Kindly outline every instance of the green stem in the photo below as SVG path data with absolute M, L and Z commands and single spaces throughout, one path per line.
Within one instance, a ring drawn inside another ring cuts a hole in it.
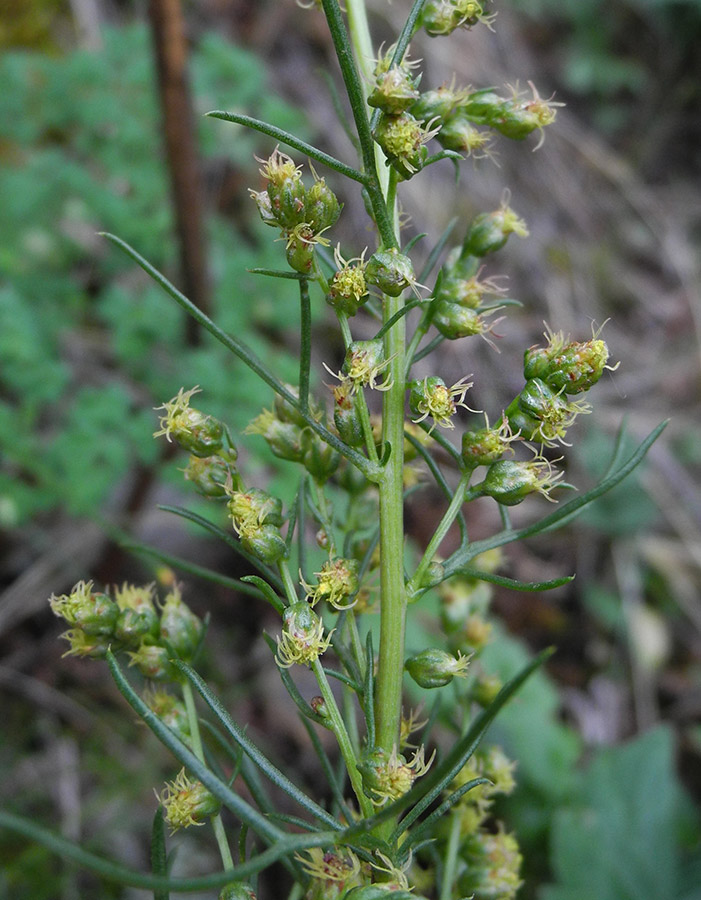
M 193 752 L 202 763 L 206 764 L 193 691 L 190 682 L 183 679 L 180 684 L 186 708 Z M 220 814 L 216 814 L 212 819 L 212 825 L 222 861 L 225 870 L 234 869 L 234 864 Z
M 357 761 L 352 744 L 332 691 L 320 660 L 316 659 L 311 665 L 324 700 L 330 726 L 336 737 L 348 774 L 353 789 L 364 817 L 369 817 L 375 812 L 369 799 L 364 794 L 361 775 L 357 767 Z
M 407 585 L 407 592 L 410 598 L 421 590 L 423 578 L 445 536 L 459 513 L 465 498 L 465 492 L 471 473 L 465 473 L 461 478 L 460 482 L 451 502 L 428 545 L 420 562 L 414 574 Z
M 278 564 L 288 602 L 290 604 L 297 602 L 299 598 L 297 594 L 296 586 L 292 578 L 286 561 L 283 560 Z
M 300 293 L 300 358 L 299 381 L 299 396 L 301 409 L 304 414 L 309 414 L 309 397 L 311 354 L 311 309 L 308 280 L 302 278 L 299 283 Z

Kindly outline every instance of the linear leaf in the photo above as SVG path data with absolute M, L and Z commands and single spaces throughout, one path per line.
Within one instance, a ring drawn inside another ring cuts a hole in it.
M 106 660 L 118 688 L 129 704 L 156 736 L 191 773 L 197 778 L 228 808 L 253 830 L 269 843 L 279 840 L 283 837 L 283 832 L 271 825 L 268 819 L 262 815 L 234 792 L 199 760 L 195 755 L 163 722 L 145 703 L 128 682 L 111 651 L 107 651 Z M 174 660 L 173 664 L 182 668 L 182 664 Z
M 129 552 L 155 559 L 167 565 L 198 577 L 230 588 L 244 594 L 260 597 L 262 592 L 257 588 L 245 583 L 247 579 L 240 580 L 224 575 L 206 567 L 204 567 L 144 544 L 127 541 L 121 541 L 120 546 Z
M 297 137 L 289 132 L 263 121 L 244 115 L 216 110 L 205 114 L 209 117 L 242 125 L 265 134 L 325 165 L 361 184 L 365 184 L 366 179 L 363 173 Z
M 620 483 L 641 463 L 649 449 L 667 425 L 666 420 L 654 429 L 628 458 L 597 485 L 585 494 L 568 502 L 554 512 L 533 524 L 519 529 L 501 531 L 490 538 L 474 542 L 466 547 L 460 549 L 444 563 L 445 578 L 460 570 L 473 558 L 484 551 L 561 527 L 574 518 L 587 506 Z M 618 444 L 613 454 L 620 457 L 620 450 Z
M 282 837 L 265 850 L 247 862 L 228 870 L 194 878 L 173 878 L 152 874 L 143 874 L 91 852 L 37 824 L 30 819 L 0 809 L 0 827 L 13 831 L 46 848 L 63 859 L 69 860 L 109 881 L 147 890 L 168 890 L 173 893 L 187 893 L 216 889 L 234 880 L 244 881 L 279 861 L 307 849 L 335 845 L 339 836 L 338 832 L 318 832 L 314 834 L 288 834 L 278 831 Z
M 271 586 L 263 579 L 258 576 L 251 575 L 245 576 L 240 580 L 247 584 L 254 585 L 257 590 L 256 593 L 263 596 L 281 615 L 285 608 L 283 601 L 277 595 Z
M 573 581 L 575 577 L 574 575 L 562 576 L 548 581 L 540 582 L 532 582 L 528 583 L 513 579 L 493 573 L 485 572 L 466 566 L 459 570 L 460 575 L 466 575 L 471 578 L 491 583 L 517 591 L 531 592 L 551 590 Z
M 159 876 L 163 876 L 167 875 L 167 857 L 165 839 L 165 830 L 162 806 L 159 806 L 154 816 L 151 835 L 151 865 L 153 874 Z M 153 896 L 153 900 L 169 900 L 169 891 L 166 889 L 154 889 Z
M 501 709 L 526 680 L 552 653 L 552 648 L 542 652 L 502 688 L 493 702 L 477 716 L 464 736 L 459 740 L 441 763 L 409 792 L 408 797 L 415 792 L 418 798 L 407 814 L 399 823 L 389 842 L 394 843 L 430 806 L 450 783 L 474 752 L 486 730 Z
M 272 782 L 316 818 L 333 828 L 341 828 L 340 824 L 325 810 L 309 797 L 283 774 L 260 750 L 234 721 L 218 699 L 201 678 L 192 668 L 181 661 L 173 660 L 172 664 L 184 674 L 198 692 L 228 734 L 235 742 Z
M 468 792 L 479 785 L 492 783 L 486 777 L 478 777 L 467 782 L 454 791 L 413 830 L 408 840 L 402 845 L 407 854 L 429 834 L 433 824 L 447 812 Z

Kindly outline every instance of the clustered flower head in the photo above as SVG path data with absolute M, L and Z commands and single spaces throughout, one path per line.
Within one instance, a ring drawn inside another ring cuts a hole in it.
M 357 559 L 351 558 L 333 558 L 324 563 L 320 571 L 314 573 L 317 579 L 317 585 L 310 585 L 302 581 L 304 587 L 311 605 L 315 606 L 320 600 L 324 600 L 337 610 L 351 609 L 356 603 L 359 586 L 359 563 Z
M 310 604 L 305 600 L 292 603 L 283 613 L 283 630 L 277 641 L 276 663 L 282 668 L 288 668 L 295 664 L 309 665 L 318 659 L 329 647 L 332 633 L 325 634 L 323 623 L 320 618 L 313 610 Z
M 435 756 L 435 751 L 427 762 L 425 758 L 424 746 L 420 746 L 409 761 L 399 753 L 395 746 L 389 755 L 381 748 L 375 748 L 364 755 L 358 766 L 362 776 L 364 791 L 376 807 L 398 799 L 409 791 L 415 780 L 428 772 Z
M 264 191 L 250 191 L 264 223 L 274 227 L 279 227 L 286 246 L 286 255 L 289 265 L 300 274 L 311 275 L 314 267 L 314 251 L 317 244 L 328 245 L 328 240 L 322 236 L 325 231 L 333 226 L 340 216 L 341 206 L 337 198 L 325 182 L 312 168 L 313 184 L 308 189 L 302 180 L 301 169 L 289 156 L 277 148 L 267 160 L 258 160 L 263 164 L 260 172 L 267 183 Z
M 108 592 L 95 591 L 93 582 L 79 581 L 68 595 L 50 596 L 49 602 L 53 612 L 73 626 L 61 636 L 71 645 L 65 655 L 104 658 L 108 647 L 115 651 L 124 650 L 146 678 L 169 681 L 175 674 L 169 660 L 176 656 L 187 661 L 192 661 L 204 634 L 204 623 L 182 600 L 180 589 L 176 584 L 159 609 L 154 585 L 139 586 L 126 583 L 114 589 L 112 597 Z
M 417 417 L 413 422 L 418 423 L 430 416 L 433 420 L 432 430 L 436 425 L 450 429 L 455 427 L 452 418 L 460 407 L 472 411 L 464 401 L 466 393 L 472 386 L 474 382 L 468 382 L 465 376 L 449 388 L 440 376 L 428 376 L 423 379 L 415 380 L 409 383 L 410 395 L 409 401 L 411 410 Z
M 358 257 L 347 260 L 341 255 L 339 244 L 334 251 L 334 258 L 337 268 L 329 283 L 329 289 L 326 295 L 326 300 L 329 305 L 348 316 L 354 316 L 369 295 L 365 273 L 367 265 L 364 258 L 366 250 Z
M 159 417 L 160 428 L 154 433 L 154 437 L 165 436 L 168 441 L 174 440 L 191 454 L 183 475 L 203 497 L 220 498 L 225 496 L 227 485 L 237 484 L 239 479 L 236 464 L 238 454 L 228 432 L 219 420 L 194 408 L 190 404 L 192 397 L 201 390 L 197 386 L 189 390 L 180 389 L 177 395 L 157 409 L 166 413 Z
M 346 387 L 348 392 L 347 396 L 354 394 L 359 388 L 368 387 L 373 390 L 386 391 L 391 387 L 391 382 L 377 383 L 391 361 L 385 358 L 384 345 L 381 339 L 372 340 L 352 342 L 347 349 L 341 374 L 335 374 L 326 366 L 327 371 L 339 379 Z
M 173 832 L 182 828 L 205 825 L 205 820 L 220 813 L 221 804 L 207 788 L 199 781 L 190 779 L 183 768 L 173 781 L 166 784 L 163 790 L 158 798 L 165 811 L 165 819 Z
M 467 676 L 470 659 L 459 651 L 456 657 L 439 648 L 430 648 L 408 658 L 405 663 L 405 668 L 413 680 L 421 687 L 427 689 L 442 687 L 452 682 L 455 677 L 462 678 Z
M 567 394 L 575 394 L 589 390 L 600 378 L 605 369 L 614 370 L 618 366 L 607 366 L 609 351 L 605 342 L 599 338 L 600 328 L 593 336 L 591 340 L 583 342 L 572 341 L 561 332 L 555 333 L 546 326 L 545 336 L 547 343 L 545 347 L 534 345 L 524 353 L 524 374 L 527 379 L 537 378 L 546 383 L 554 390 Z

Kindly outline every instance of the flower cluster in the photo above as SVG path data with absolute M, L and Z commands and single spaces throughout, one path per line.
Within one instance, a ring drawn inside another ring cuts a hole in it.
M 66 655 L 103 658 L 108 648 L 127 651 L 132 665 L 136 665 L 145 677 L 157 680 L 171 680 L 174 672 L 169 660 L 176 657 L 189 662 L 193 659 L 204 635 L 204 624 L 183 601 L 179 587 L 175 585 L 162 602 L 157 600 L 154 585 L 138 586 L 126 584 L 114 589 L 113 595 L 95 590 L 92 582 L 79 581 L 68 595 L 52 595 L 49 602 L 54 613 L 73 626 L 61 636 L 71 644 Z

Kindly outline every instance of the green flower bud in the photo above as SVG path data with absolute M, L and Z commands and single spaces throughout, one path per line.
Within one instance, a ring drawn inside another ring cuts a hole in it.
M 349 609 L 355 605 L 355 597 L 360 587 L 358 574 L 359 570 L 359 563 L 357 559 L 336 557 L 324 563 L 320 571 L 314 573 L 318 580 L 316 585 L 309 585 L 303 582 L 308 597 L 313 607 L 322 599 L 338 610 Z
M 460 107 L 461 111 L 472 121 L 476 121 L 483 124 L 490 124 L 495 120 L 502 116 L 507 102 L 490 88 L 470 93 L 463 97 Z
M 337 848 L 325 851 L 318 847 L 304 851 L 305 856 L 300 855 L 296 857 L 305 872 L 311 878 L 305 896 L 306 900 L 346 900 L 348 890 L 360 884 L 362 879 L 360 862 L 353 852 L 345 848 Z
M 518 438 L 511 430 L 509 420 L 502 420 L 497 427 L 486 427 L 481 429 L 464 432 L 462 440 L 462 458 L 465 466 L 469 469 L 484 465 L 488 466 L 500 459 L 506 452 L 514 452 L 509 444 Z
M 440 376 L 428 376 L 423 379 L 410 381 L 408 385 L 410 390 L 409 401 L 410 409 L 418 418 L 413 420 L 416 424 L 429 416 L 433 418 L 434 424 L 446 428 L 455 428 L 454 424 L 451 420 L 457 411 L 458 407 L 469 409 L 464 402 L 464 396 L 473 383 L 462 379 L 449 388 Z
M 385 294 L 395 297 L 399 296 L 406 288 L 415 285 L 416 281 L 411 261 L 409 257 L 402 255 L 395 247 L 388 250 L 378 251 L 372 255 L 367 264 L 365 275 L 367 282 L 376 286 Z
M 350 382 L 344 382 L 333 388 L 334 404 L 334 423 L 341 439 L 350 446 L 356 447 L 362 445 L 364 438 L 364 434 L 360 418 L 355 407 L 354 390 Z
M 313 231 L 307 223 L 303 222 L 287 233 L 286 252 L 286 259 L 291 268 L 300 274 L 309 275 L 312 271 L 314 254 L 315 236 Z
M 386 367 L 388 362 L 385 358 L 383 341 L 378 339 L 363 341 L 355 341 L 350 344 L 347 349 L 342 370 L 343 374 L 352 385 L 353 390 L 365 386 L 376 387 L 376 380 Z
M 62 617 L 67 623 L 80 629 L 87 635 L 93 636 L 113 634 L 119 611 L 119 607 L 110 597 L 103 593 L 93 591 L 93 582 L 80 581 L 73 588 L 69 595 L 52 595 L 49 599 L 50 606 L 55 615 Z
M 147 706 L 157 715 L 159 719 L 178 735 L 184 743 L 189 744 L 191 735 L 190 730 L 189 719 L 186 708 L 183 702 L 164 690 L 152 688 L 144 692 L 143 699 Z
M 408 111 L 397 115 L 382 114 L 374 131 L 373 136 L 382 149 L 387 158 L 404 180 L 408 179 L 423 167 L 428 154 L 425 144 L 439 132 L 428 129 Z
M 535 378 L 528 380 L 524 388 L 515 400 L 508 406 L 505 414 L 512 428 L 520 432 L 521 437 L 530 440 L 536 440 L 548 446 L 554 446 L 557 441 L 563 442 L 567 432 L 579 414 L 588 414 L 591 410 L 590 404 L 583 400 L 569 401 L 562 392 L 557 393 L 541 379 Z
M 127 651 L 130 661 L 129 665 L 136 667 L 145 678 L 157 681 L 177 681 L 180 676 L 179 671 L 170 663 L 170 653 L 165 647 L 150 643 L 142 643 L 136 651 Z
M 271 410 L 263 410 L 263 412 L 247 426 L 244 433 L 253 434 L 259 434 L 265 439 L 274 455 L 280 458 L 296 462 L 302 461 L 304 454 L 302 443 L 302 430 L 297 425 L 290 422 L 281 422 Z
M 337 469 L 340 461 L 340 456 L 337 451 L 309 429 L 303 431 L 303 455 L 302 462 L 306 469 L 319 484 L 326 482 Z
M 427 772 L 433 760 L 433 755 L 427 763 L 424 757 L 424 748 L 420 747 L 409 762 L 394 748 L 390 755 L 380 747 L 365 753 L 358 765 L 362 778 L 363 791 L 375 805 L 380 806 L 398 799 L 409 791 L 416 779 Z
M 138 643 L 145 638 L 155 638 L 159 631 L 158 615 L 153 600 L 153 585 L 139 587 L 125 583 L 115 591 L 115 599 L 119 608 L 119 613 L 115 624 L 114 633 L 119 640 L 132 644 Z
M 405 668 L 413 680 L 422 688 L 430 689 L 444 686 L 452 682 L 454 677 L 466 677 L 469 663 L 468 658 L 459 653 L 457 658 L 440 649 L 428 649 L 407 659 L 405 663 Z
M 218 896 L 218 900 L 256 900 L 256 895 L 250 886 L 242 882 L 231 882 L 222 888 Z
M 112 646 L 114 650 L 113 641 L 109 635 L 89 635 L 79 627 L 65 632 L 60 636 L 69 642 L 69 649 L 62 655 L 67 656 L 76 656 L 100 659 L 104 658 L 108 649 Z
M 337 222 L 341 212 L 341 206 L 337 198 L 326 183 L 324 178 L 315 177 L 315 181 L 306 194 L 304 220 L 316 235 L 331 227 Z
M 390 115 L 397 115 L 409 109 L 419 97 L 419 93 L 409 72 L 398 66 L 393 67 L 379 74 L 376 80 L 375 86 L 369 96 L 367 101 L 370 106 L 378 108 Z
M 464 112 L 459 111 L 445 120 L 437 137 L 438 142 L 446 149 L 453 150 L 479 159 L 489 155 L 489 146 L 492 138 L 488 132 L 478 130 Z
M 268 180 L 267 189 L 272 214 L 280 226 L 287 229 L 292 229 L 304 220 L 306 190 L 301 178 L 301 171 L 290 157 L 276 149 L 263 166 L 260 173 Z
M 273 212 L 268 190 L 259 192 L 249 189 L 249 193 L 255 202 L 262 220 L 264 224 L 274 227 L 279 227 L 279 223 Z
M 425 898 L 418 895 L 412 891 L 387 887 L 381 884 L 368 885 L 354 888 L 346 894 L 344 896 L 343 900 L 425 900 Z
M 500 691 L 503 686 L 503 682 L 499 676 L 484 673 L 480 673 L 476 679 L 472 691 L 473 698 L 477 704 L 484 708 L 489 707 Z
M 355 315 L 361 305 L 365 303 L 368 297 L 368 292 L 365 274 L 366 264 L 364 260 L 364 252 L 360 256 L 347 261 L 341 256 L 339 246 L 334 253 L 334 258 L 338 269 L 332 277 L 329 283 L 329 290 L 325 300 L 333 307 L 349 316 Z
M 421 93 L 418 99 L 411 108 L 412 114 L 419 120 L 428 121 L 439 118 L 443 123 L 450 117 L 464 97 L 464 93 L 461 89 L 457 91 L 451 86 L 443 85 L 437 89 Z
M 536 377 L 542 379 L 555 390 L 568 394 L 575 394 L 589 390 L 599 379 L 607 365 L 609 353 L 606 343 L 598 338 L 598 331 L 590 341 L 582 342 L 572 342 L 561 333 L 554 333 L 548 329 L 545 334 L 549 344 L 545 347 L 533 346 L 526 351 L 524 357 L 524 373 L 527 379 Z
M 448 35 L 460 27 L 469 29 L 481 21 L 489 27 L 494 17 L 484 13 L 483 4 L 474 0 L 429 0 L 424 9 L 422 20 L 423 26 L 430 36 L 439 36 Z
M 179 588 L 176 586 L 166 597 L 161 611 L 160 622 L 160 638 L 173 649 L 180 659 L 191 661 L 195 651 L 198 647 L 204 632 L 204 625 L 202 621 L 182 600 Z
M 234 523 L 234 528 L 238 531 L 245 530 L 247 526 L 253 525 L 257 526 L 265 524 L 276 526 L 282 526 L 284 519 L 282 512 L 282 501 L 259 488 L 251 488 L 245 491 L 234 491 L 229 493 L 228 509 Z
M 445 300 L 439 300 L 435 305 L 432 323 L 443 336 L 450 340 L 456 340 L 467 336 L 482 335 L 490 331 L 495 323 L 486 323 L 483 316 L 473 309 Z
M 512 233 L 524 238 L 529 235 L 525 224 L 508 205 L 506 197 L 499 209 L 491 213 L 478 215 L 473 221 L 466 236 L 463 246 L 463 253 L 479 257 L 485 256 L 502 248 Z
M 264 564 L 271 565 L 278 562 L 286 556 L 287 550 L 285 542 L 276 527 L 272 525 L 262 525 L 240 536 L 242 546 Z
M 466 865 L 458 879 L 457 885 L 461 896 L 472 896 L 477 900 L 514 900 L 522 882 L 519 875 L 522 858 L 516 840 L 513 836 L 500 831 L 494 834 L 483 831 L 478 831 L 472 835 L 468 835 L 461 845 L 460 854 Z
M 167 784 L 159 797 L 160 802 L 165 812 L 165 818 L 173 832 L 179 829 L 196 825 L 203 825 L 205 820 L 217 815 L 221 808 L 221 804 L 214 796 L 201 782 L 190 780 L 183 768 L 173 782 Z
M 276 418 L 281 422 L 286 423 L 291 423 L 301 428 L 307 427 L 307 423 L 305 419 L 298 410 L 293 407 L 288 401 L 276 393 L 274 397 L 273 407 Z M 309 396 L 309 412 L 316 421 L 320 421 L 323 417 L 323 409 L 314 398 Z M 295 398 L 299 399 L 299 391 L 297 387 L 285 383 L 285 387 Z
M 184 478 L 192 483 L 196 491 L 204 496 L 215 498 L 224 498 L 227 493 L 226 488 L 227 484 L 236 484 L 238 480 L 238 474 L 233 463 L 237 456 L 236 451 L 229 451 L 222 449 L 217 456 L 203 457 L 191 456 L 184 471 Z
M 160 429 L 154 433 L 154 438 L 164 434 L 169 441 L 173 438 L 182 447 L 196 456 L 207 457 L 217 453 L 223 446 L 224 429 L 221 422 L 189 406 L 191 397 L 201 389 L 196 387 L 186 392 L 181 388 L 177 395 L 169 401 L 156 409 L 165 409 L 165 415 L 159 418 Z
M 500 460 L 491 465 L 481 486 L 483 493 L 494 498 L 500 504 L 510 506 L 519 504 L 531 493 L 537 492 L 551 500 L 549 493 L 557 484 L 563 473 L 555 471 L 549 461 L 539 456 L 527 461 Z
M 283 613 L 283 630 L 281 636 L 277 638 L 278 649 L 276 655 L 276 663 L 283 668 L 288 668 L 295 664 L 309 665 L 325 652 L 330 643 L 331 633 L 325 637 L 323 623 L 307 601 L 298 601 L 290 605 Z

